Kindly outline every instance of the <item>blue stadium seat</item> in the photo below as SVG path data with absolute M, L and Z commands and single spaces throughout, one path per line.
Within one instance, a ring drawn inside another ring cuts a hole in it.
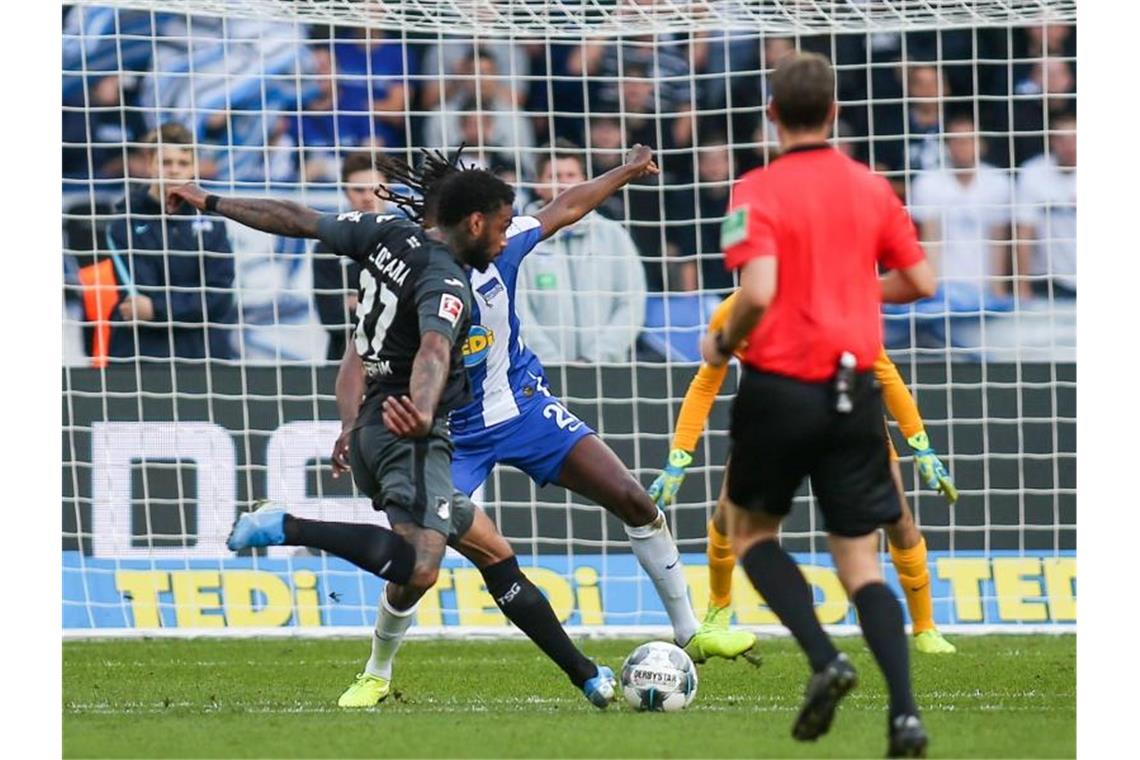
M 884 345 L 889 349 L 907 348 L 913 346 L 947 346 L 966 349 L 977 348 L 972 337 L 984 316 L 1011 312 L 1015 304 L 1010 296 L 997 296 L 968 285 L 951 284 L 941 286 L 933 297 L 907 305 L 884 304 L 882 311 L 884 319 Z M 911 330 L 912 319 L 915 331 L 912 339 Z
M 669 361 L 700 361 L 699 339 L 706 329 L 710 316 L 722 299 L 718 296 L 693 293 L 676 293 L 672 294 L 650 294 L 647 299 L 645 324 L 641 338 L 645 345 Z

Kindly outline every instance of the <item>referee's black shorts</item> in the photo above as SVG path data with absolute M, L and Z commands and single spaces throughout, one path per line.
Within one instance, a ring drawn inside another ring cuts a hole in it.
M 827 532 L 849 537 L 866 535 L 900 518 L 901 510 L 890 473 L 881 389 L 872 372 L 857 373 L 851 398 L 853 407 L 849 413 L 837 413 L 833 381 L 811 383 L 746 367 L 731 414 L 731 465 L 728 471 L 728 497 L 741 508 L 782 518 L 790 512 L 794 495 L 805 477 L 810 477 Z

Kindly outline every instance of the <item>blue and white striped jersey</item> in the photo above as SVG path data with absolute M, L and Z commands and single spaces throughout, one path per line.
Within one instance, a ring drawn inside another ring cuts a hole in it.
M 472 326 L 463 347 L 473 399 L 471 403 L 452 412 L 450 418 L 452 431 L 465 434 L 495 425 L 519 416 L 521 405 L 544 386 L 542 365 L 537 357 L 522 341 L 515 303 L 515 293 L 519 268 L 523 259 L 541 240 L 541 223 L 530 216 L 516 216 L 507 232 L 508 243 L 502 252 L 484 272 L 469 271 L 472 294 Z

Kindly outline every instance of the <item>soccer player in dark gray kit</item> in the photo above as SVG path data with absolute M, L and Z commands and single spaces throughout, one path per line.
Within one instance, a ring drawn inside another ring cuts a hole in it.
M 456 545 L 474 523 L 474 505 L 453 487 L 451 469 L 452 445 L 446 422 L 448 412 L 469 402 L 470 392 L 461 346 L 470 328 L 471 296 L 465 265 L 482 272 L 506 244 L 506 233 L 512 218 L 513 190 L 487 171 L 472 170 L 449 176 L 439 187 L 436 227 L 429 231 L 402 217 L 356 212 L 324 215 L 289 201 L 217 197 L 188 184 L 171 192 L 170 202 L 185 201 L 260 230 L 281 235 L 318 238 L 332 250 L 361 264 L 360 288 L 353 345 L 365 368 L 365 395 L 347 447 L 355 483 L 389 518 L 392 530 L 373 525 L 329 522 L 295 517 L 270 504 L 238 518 L 227 542 L 231 550 L 274 545 L 302 545 L 335 554 L 389 581 L 382 600 L 399 630 L 375 633 L 394 652 L 421 596 L 435 583 L 447 544 Z M 545 598 L 516 567 L 507 596 L 496 600 L 505 613 L 569 674 L 591 702 L 602 708 L 614 698 L 613 671 L 588 661 L 570 642 Z M 389 680 L 362 675 L 338 703 L 343 707 L 372 706 L 388 694 Z
M 305 520 L 270 507 L 240 516 L 227 542 L 231 550 L 280 544 L 309 546 L 335 554 L 400 586 L 399 606 L 410 607 L 435 581 L 451 527 L 450 444 L 445 422 L 446 412 L 466 401 L 469 389 L 460 346 L 470 323 L 470 289 L 461 263 L 483 270 L 505 244 L 505 234 L 512 215 L 513 190 L 489 173 L 463 174 L 447 187 L 446 218 L 437 230 L 428 232 L 404 218 L 356 212 L 324 215 L 290 201 L 217 197 L 191 184 L 170 191 L 171 204 L 180 198 L 200 209 L 210 210 L 256 229 L 280 235 L 321 239 L 333 250 L 361 263 L 361 292 L 354 342 L 365 364 L 369 380 L 361 415 L 377 423 L 359 427 L 352 443 L 354 477 L 365 494 L 381 493 L 379 507 L 387 511 L 394 530 L 372 525 Z

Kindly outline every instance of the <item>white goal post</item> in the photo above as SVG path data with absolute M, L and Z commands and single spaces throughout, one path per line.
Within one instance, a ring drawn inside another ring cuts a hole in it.
M 455 150 L 517 188 L 517 213 L 531 213 L 557 191 L 543 174 L 593 177 L 615 165 L 635 141 L 653 146 L 663 174 L 628 186 L 581 224 L 540 245 L 519 270 L 522 337 L 543 359 L 553 391 L 610 445 L 645 486 L 664 464 L 681 400 L 697 367 L 695 342 L 734 280 L 723 268 L 718 232 L 733 178 L 775 157 L 775 134 L 764 114 L 768 76 L 783 55 L 798 48 L 826 54 L 837 72 L 837 147 L 886 175 L 909 207 L 944 286 L 931 302 L 884 312 L 884 343 L 922 410 L 929 437 L 962 491 L 954 508 L 916 479 L 905 437 L 891 424 L 911 502 L 928 544 L 936 622 L 954 633 L 1073 631 L 1076 619 L 1075 264 L 1076 2 L 1065 0 L 87 0 L 63 3 L 63 175 L 64 289 L 62 566 L 64 635 L 342 635 L 371 626 L 381 582 L 338 559 L 284 548 L 234 557 L 223 544 L 233 518 L 256 499 L 269 498 L 301 515 L 353 521 L 383 520 L 346 480 L 331 478 L 327 459 L 340 427 L 333 397 L 337 355 L 352 306 L 352 273 L 305 241 L 277 238 L 218 219 L 169 214 L 147 197 L 167 150 L 191 156 L 191 176 L 212 192 L 286 198 L 326 211 L 350 211 L 371 182 L 370 155 L 417 161 L 420 148 Z M 482 489 L 482 502 L 568 628 L 581 636 L 655 633 L 667 620 L 617 521 L 583 499 L 499 466 Z M 676 504 L 666 510 L 684 559 L 694 606 L 702 613 L 708 597 L 704 531 L 722 480 L 734 370 L 720 396 Z M 438 583 L 416 613 L 419 635 L 511 634 L 472 565 L 450 554 Z M 831 566 L 818 516 L 805 489 L 783 534 L 815 588 L 819 616 L 838 633 L 851 631 L 856 617 Z M 737 569 L 733 603 L 738 624 L 774 633 L 774 617 Z M 124 321 L 122 301 L 148 299 L 154 314 L 138 322 Z M 897 591 L 897 578 L 885 552 L 883 569 Z

